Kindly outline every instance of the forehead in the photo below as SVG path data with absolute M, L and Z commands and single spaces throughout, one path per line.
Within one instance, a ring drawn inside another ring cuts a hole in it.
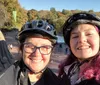
M 52 42 L 47 38 L 35 37 L 27 37 L 25 41 L 26 42 L 37 43 L 41 44 L 50 43 Z
M 72 31 L 73 32 L 80 32 L 85 31 L 96 30 L 96 26 L 95 26 L 91 24 L 79 24 L 81 25 L 77 25 Z

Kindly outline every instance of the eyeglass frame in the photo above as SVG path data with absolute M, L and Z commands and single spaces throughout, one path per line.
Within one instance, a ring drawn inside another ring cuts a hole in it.
M 39 47 L 34 45 L 31 43 L 25 43 L 27 42 L 23 43 L 23 47 L 25 44 L 31 44 L 31 45 L 35 47 L 33 48 L 29 48 L 33 51 L 32 52 L 27 52 L 24 47 L 25 52 L 29 53 L 32 54 L 30 53 L 35 53 L 37 49 L 38 49 L 41 54 L 43 55 L 47 55 L 51 53 L 53 49 L 53 46 L 47 45 L 39 46 Z M 49 46 L 51 48 L 50 52 L 49 52 L 46 54 L 42 53 L 40 49 L 42 47 L 46 47 L 44 46 Z M 33 49 L 34 49 L 35 50 L 33 50 Z

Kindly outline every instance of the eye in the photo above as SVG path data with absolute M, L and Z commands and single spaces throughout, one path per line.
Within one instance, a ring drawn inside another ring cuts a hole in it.
M 94 34 L 91 32 L 88 33 L 86 33 L 86 36 L 90 36 Z
M 73 39 L 74 38 L 78 38 L 79 36 L 74 34 L 70 37 Z
M 27 48 L 34 48 L 34 45 L 30 43 L 24 43 L 24 46 Z
M 93 35 L 91 33 L 87 33 L 89 34 L 85 34 L 88 36 Z
M 78 36 L 74 36 L 71 38 L 78 38 Z
M 53 48 L 50 46 L 41 46 L 43 47 L 41 48 L 48 49 Z

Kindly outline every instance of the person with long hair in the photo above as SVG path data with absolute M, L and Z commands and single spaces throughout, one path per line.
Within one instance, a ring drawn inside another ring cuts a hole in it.
M 96 15 L 84 12 L 80 12 L 82 13 L 76 13 L 69 17 L 68 20 L 66 20 L 63 26 L 63 34 L 65 42 L 69 47 L 70 51 L 70 53 L 67 58 L 64 62 L 60 64 L 59 69 L 60 67 L 59 73 L 59 77 L 62 78 L 61 83 L 63 85 L 100 85 L 100 18 L 97 16 Z

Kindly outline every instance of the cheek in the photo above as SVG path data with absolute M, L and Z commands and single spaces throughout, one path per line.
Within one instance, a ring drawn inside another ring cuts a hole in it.
M 95 51 L 99 51 L 100 45 L 100 41 L 98 37 L 96 40 L 96 37 L 93 41 L 91 38 L 90 42 L 93 50 Z
M 45 62 L 48 62 L 50 59 L 50 55 L 43 55 L 42 57 Z
M 74 49 L 77 43 L 77 40 L 70 40 L 70 45 L 71 49 Z
M 23 60 L 25 61 L 29 55 L 30 54 L 26 53 L 23 49 L 22 56 Z

